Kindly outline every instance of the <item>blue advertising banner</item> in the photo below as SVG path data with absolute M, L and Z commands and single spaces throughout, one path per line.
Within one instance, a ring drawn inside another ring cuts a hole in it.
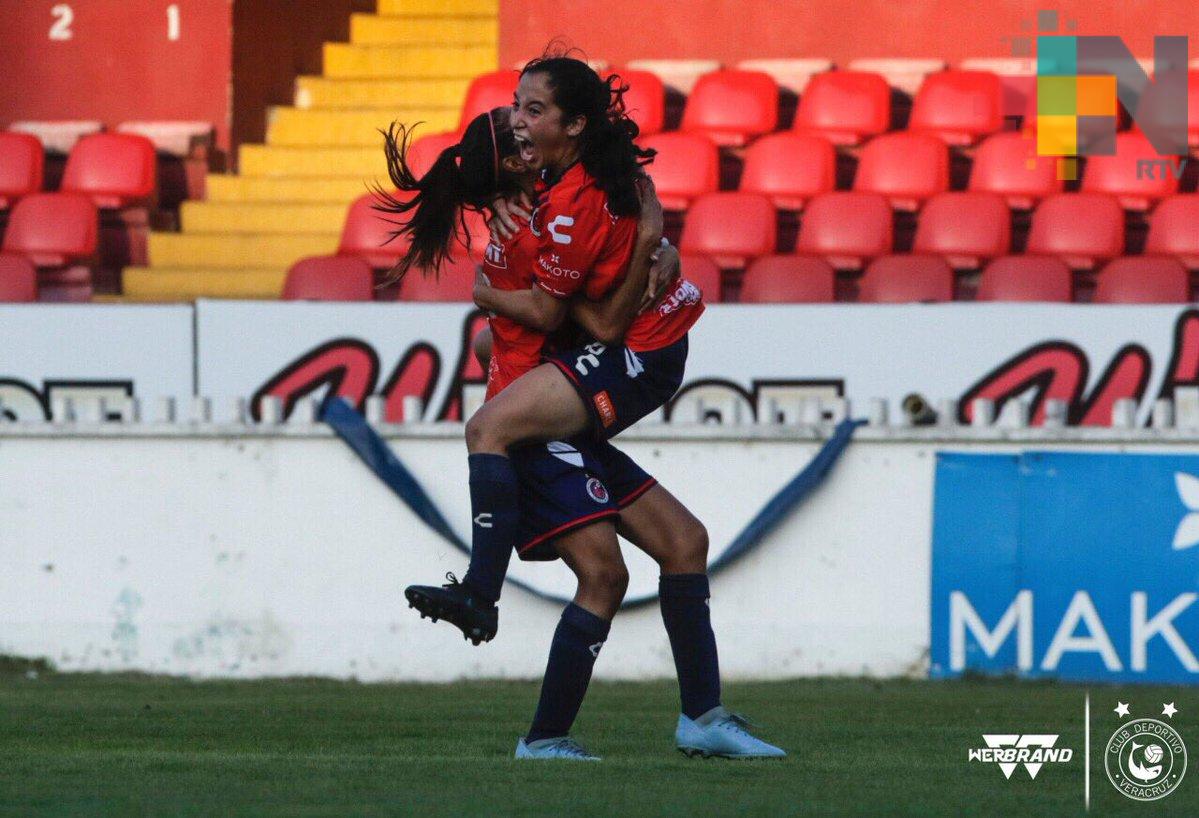
M 1029 452 L 997 455 L 937 454 L 932 551 L 931 676 L 939 679 L 974 672 L 1085 681 L 1199 683 L 1199 530 L 1199 456 Z

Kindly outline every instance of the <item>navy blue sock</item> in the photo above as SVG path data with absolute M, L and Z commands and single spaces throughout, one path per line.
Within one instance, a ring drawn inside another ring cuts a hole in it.
M 610 623 L 571 602 L 564 610 L 554 634 L 539 701 L 532 725 L 526 739 L 530 742 L 542 739 L 568 735 L 585 695 L 599 651 L 608 635 Z
M 509 457 L 493 454 L 472 454 L 468 456 L 472 525 L 472 547 L 469 565 L 464 581 L 473 591 L 493 602 L 498 600 L 515 543 L 519 518 L 517 476 Z
M 710 594 L 707 574 L 675 574 L 660 576 L 660 603 L 663 620 L 670 642 L 679 683 L 682 711 L 688 718 L 695 719 L 720 704 L 720 682 L 718 658 L 715 637 L 711 625 L 708 601 Z

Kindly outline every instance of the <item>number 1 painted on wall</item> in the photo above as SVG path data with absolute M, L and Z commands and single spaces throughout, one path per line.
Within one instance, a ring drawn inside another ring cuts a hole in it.
M 166 10 L 168 23 L 167 29 L 168 33 L 168 40 L 177 42 L 180 38 L 180 13 L 178 4 L 170 4 Z

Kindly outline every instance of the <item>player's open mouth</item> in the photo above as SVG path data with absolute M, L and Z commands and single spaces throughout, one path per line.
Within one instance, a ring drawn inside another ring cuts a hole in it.
M 528 137 L 518 134 L 514 134 L 515 143 L 518 149 L 520 158 L 527 163 L 532 163 L 534 159 L 535 153 L 532 141 Z

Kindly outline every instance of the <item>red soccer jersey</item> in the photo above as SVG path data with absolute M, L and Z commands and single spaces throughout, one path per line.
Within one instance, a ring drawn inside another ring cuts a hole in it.
M 600 300 L 623 281 L 637 238 L 637 220 L 631 217 L 611 215 L 606 197 L 579 162 L 564 173 L 561 179 L 543 191 L 530 228 L 538 242 L 535 271 L 537 285 L 557 298 L 567 298 L 580 291 L 591 300 Z M 625 346 L 634 351 L 648 351 L 664 347 L 684 336 L 703 311 L 702 294 L 694 284 L 680 279 L 659 303 L 634 318 L 625 338 Z
M 506 317 L 493 315 L 488 318 L 492 334 L 492 354 L 489 367 L 486 399 L 490 399 L 519 377 L 539 365 L 546 336 Z M 494 288 L 505 290 L 528 290 L 533 284 L 533 273 L 538 243 L 525 223 L 521 223 L 518 232 L 513 237 L 498 244 L 494 241 L 487 246 L 482 268 Z

